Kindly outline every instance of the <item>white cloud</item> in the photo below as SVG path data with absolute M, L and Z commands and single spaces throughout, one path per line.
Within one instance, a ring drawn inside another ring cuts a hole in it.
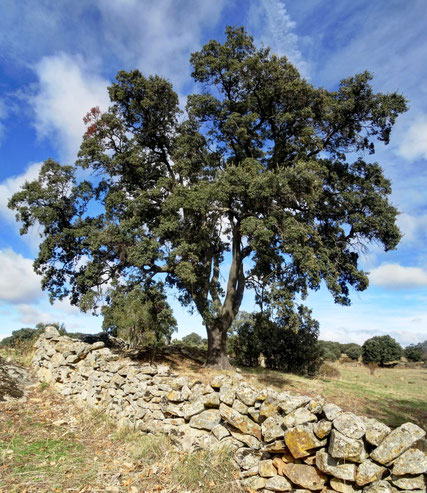
M 34 67 L 39 80 L 37 94 L 29 98 L 35 112 L 35 127 L 39 138 L 49 138 L 59 150 L 62 158 L 68 161 L 74 161 L 82 140 L 85 129 L 83 118 L 92 107 L 97 106 L 104 110 L 108 109 L 109 100 L 107 92 L 108 81 L 104 79 L 92 71 L 90 66 L 79 56 L 72 56 L 63 53 L 58 55 L 45 57 Z
M 56 322 L 49 313 L 44 312 L 38 309 L 36 306 L 28 304 L 21 304 L 17 306 L 19 314 L 19 322 L 26 324 L 30 326 L 35 326 L 39 323 L 45 323 Z
M 307 64 L 303 59 L 301 52 L 298 45 L 298 37 L 295 32 L 296 25 L 288 13 L 284 2 L 277 0 L 262 0 L 259 2 L 253 2 L 250 7 L 248 24 L 250 32 L 256 32 L 255 36 L 258 42 L 262 42 L 266 45 L 271 47 L 273 52 L 281 55 L 285 55 L 300 71 L 302 75 L 307 76 L 308 69 Z
M 9 200 L 14 193 L 18 192 L 26 181 L 32 181 L 37 178 L 43 163 L 31 163 L 23 174 L 9 177 L 0 183 L 0 216 L 9 223 L 18 231 L 20 225 L 15 220 L 15 211 L 10 210 L 7 206 Z M 40 243 L 40 226 L 34 226 L 23 238 L 26 243 L 35 251 Z
M 427 286 L 427 272 L 421 268 L 417 267 L 405 267 L 398 264 L 384 264 L 375 269 L 370 273 L 369 277 L 373 284 L 383 286 L 390 289 L 413 288 Z
M 397 223 L 404 236 L 403 237 L 402 243 L 407 243 L 411 244 L 424 242 L 427 237 L 427 215 L 415 216 L 405 213 L 400 214 Z
M 427 160 L 427 115 L 421 115 L 416 118 L 406 131 L 401 140 L 400 144 L 397 149 L 397 153 L 401 156 L 410 161 L 423 158 Z
M 0 183 L 0 215 L 9 222 L 15 222 L 15 212 L 7 208 L 8 202 L 12 195 L 20 190 L 23 184 L 28 181 L 32 181 L 37 178 L 43 163 L 31 163 L 23 174 L 9 177 Z
M 34 272 L 31 259 L 26 258 L 10 249 L 5 250 L 0 250 L 0 263 L 2 272 L 0 278 L 0 300 L 5 302 L 16 303 L 27 303 L 38 300 L 43 296 L 40 285 L 40 279 Z

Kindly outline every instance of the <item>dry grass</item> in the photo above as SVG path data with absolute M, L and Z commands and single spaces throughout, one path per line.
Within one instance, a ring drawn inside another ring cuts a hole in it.
M 45 385 L 38 384 L 32 388 L 26 402 L 12 402 L 0 403 L 0 493 L 107 492 L 147 493 L 212 492 L 219 493 L 225 491 L 232 493 L 240 492 L 235 483 L 231 458 L 227 453 L 209 454 L 202 452 L 187 454 L 176 450 L 165 436 L 146 435 L 124 428 L 119 428 L 107 419 L 102 411 L 92 412 L 79 409 L 70 401 L 57 394 Z

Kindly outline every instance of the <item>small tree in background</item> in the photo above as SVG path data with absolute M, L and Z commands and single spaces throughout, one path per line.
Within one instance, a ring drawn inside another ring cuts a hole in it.
M 358 360 L 358 359 L 362 354 L 362 347 L 359 345 L 355 343 L 348 343 L 350 344 L 345 344 L 341 345 L 342 347 L 342 352 L 346 354 L 350 359 L 354 360 Z
M 340 358 L 342 351 L 342 346 L 340 343 L 333 341 L 326 341 L 320 340 L 319 345 L 321 349 L 323 359 L 327 361 L 336 361 Z
M 311 318 L 311 312 L 305 306 L 299 306 L 295 311 L 291 308 L 281 311 L 280 316 L 272 318 L 271 313 L 257 313 L 252 315 L 251 319 L 246 321 L 237 328 L 237 337 L 233 340 L 235 357 L 238 363 L 250 366 L 257 366 L 260 354 L 264 354 L 266 367 L 273 369 L 305 375 L 314 375 L 318 370 L 322 362 L 322 351 L 317 342 L 319 326 L 317 322 Z
M 402 357 L 403 353 L 402 347 L 391 336 L 386 335 L 384 336 L 376 336 L 369 339 L 362 345 L 362 357 L 365 364 L 377 363 L 378 365 L 383 366 L 387 363 L 398 360 Z
M 404 349 L 404 355 L 407 360 L 413 362 L 418 362 L 423 361 L 423 347 L 421 343 L 417 344 L 411 344 Z
M 155 349 L 170 342 L 171 336 L 178 326 L 168 303 L 161 284 L 142 287 L 135 287 L 129 291 L 118 289 L 110 292 L 109 304 L 101 310 L 104 316 L 103 329 L 108 333 L 117 336 L 129 342 L 132 347 Z
M 193 332 L 185 336 L 181 339 L 182 343 L 192 346 L 200 347 L 205 345 L 206 343 L 207 345 L 207 340 L 202 338 L 199 334 Z

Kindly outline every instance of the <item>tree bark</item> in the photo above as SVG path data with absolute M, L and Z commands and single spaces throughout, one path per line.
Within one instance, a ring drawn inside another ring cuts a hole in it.
M 225 325 L 221 319 L 215 319 L 211 325 L 207 327 L 208 339 L 208 354 L 206 364 L 206 366 L 219 369 L 228 369 L 232 368 L 227 355 L 226 344 L 228 327 Z

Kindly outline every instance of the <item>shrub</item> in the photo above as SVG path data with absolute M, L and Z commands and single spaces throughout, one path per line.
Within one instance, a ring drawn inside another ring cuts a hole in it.
M 342 345 L 342 350 L 349 358 L 353 360 L 357 360 L 362 354 L 362 347 L 359 345 L 355 343 L 348 343 L 350 344 L 346 344 Z
M 337 378 L 341 377 L 341 374 L 337 368 L 336 368 L 332 365 L 328 363 L 323 363 L 320 367 L 318 373 L 319 376 L 322 377 L 333 378 Z
M 364 364 L 376 363 L 381 366 L 392 361 L 398 360 L 402 357 L 403 353 L 402 347 L 391 337 L 387 335 L 383 336 L 376 336 L 369 339 L 362 345 L 362 356 Z
M 261 313 L 253 314 L 251 318 L 240 325 L 237 329 L 236 336 L 233 340 L 233 351 L 239 364 L 249 366 L 257 366 L 260 354 L 264 355 L 267 368 L 307 375 L 315 375 L 322 362 L 322 351 L 317 342 L 318 334 L 318 323 L 310 317 L 311 313 L 305 306 L 301 306 L 295 311 L 288 309 L 283 311 L 280 317 L 272 320 L 269 313 Z
M 320 340 L 319 343 L 322 353 L 322 358 L 327 361 L 337 361 L 340 357 L 342 352 L 340 343 L 332 341 L 326 341 Z
M 7 346 L 15 347 L 22 344 L 24 342 L 26 343 L 34 341 L 42 332 L 44 329 L 40 328 L 36 329 L 30 328 L 23 328 L 12 332 L 12 335 L 3 339 L 0 343 L 0 345 Z
M 423 348 L 421 343 L 417 344 L 412 344 L 408 346 L 404 349 L 404 355 L 407 359 L 409 361 L 414 362 L 418 362 L 423 361 Z

